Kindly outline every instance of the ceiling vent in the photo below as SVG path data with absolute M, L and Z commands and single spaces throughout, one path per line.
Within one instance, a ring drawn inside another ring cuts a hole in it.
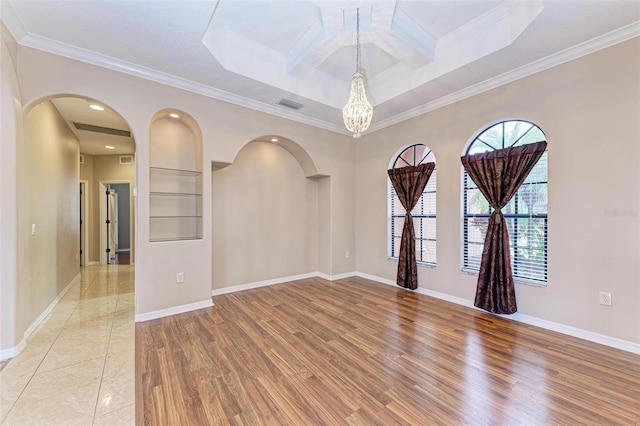
M 298 110 L 304 107 L 304 105 L 288 99 L 284 98 L 281 98 L 277 103 L 277 105 L 280 105 L 294 110 Z
M 133 156 L 131 155 L 127 155 L 125 156 L 120 156 L 119 159 L 119 163 L 121 164 L 125 164 L 130 165 L 128 164 L 133 164 Z
M 92 132 L 112 135 L 126 137 L 130 137 L 131 135 L 130 131 L 110 128 L 81 123 L 73 122 L 74 127 L 78 130 L 80 130 Z

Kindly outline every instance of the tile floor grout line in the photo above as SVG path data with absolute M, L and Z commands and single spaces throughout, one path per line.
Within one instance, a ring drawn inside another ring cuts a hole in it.
M 94 410 L 92 422 L 92 425 L 95 424 L 96 415 L 98 406 L 100 399 L 100 393 L 102 389 L 102 385 L 104 380 L 104 374 L 106 366 L 107 359 L 109 351 L 109 346 L 113 333 L 114 322 L 112 319 L 111 326 L 109 332 L 109 338 L 107 342 L 106 350 L 102 370 L 100 381 L 100 385 L 98 387 L 98 392 L 96 397 L 96 401 L 94 406 Z M 115 318 L 115 313 L 117 310 L 117 303 L 118 299 L 116 297 L 116 303 L 114 307 L 113 315 Z
M 50 353 L 51 349 L 62 333 L 65 327 L 69 324 L 69 320 L 77 310 L 83 295 L 85 294 L 94 283 L 99 273 L 98 269 L 88 281 L 87 289 L 82 293 L 82 277 L 76 285 L 80 287 L 80 291 L 77 300 L 74 301 L 75 305 L 63 325 L 55 336 L 51 341 L 47 349 L 30 376 L 26 384 L 22 388 L 15 400 L 2 419 L 0 419 L 0 424 L 4 423 L 11 413 L 29 385 L 37 374 L 39 369 L 49 353 Z M 32 335 L 34 337 L 46 324 L 51 318 L 58 307 L 57 303 L 51 313 L 45 318 Z M 69 366 L 63 366 L 49 371 L 54 371 L 58 369 L 67 367 Z M 106 362 L 106 351 L 105 353 L 105 364 Z M 111 338 L 111 329 L 109 338 Z M 103 374 L 104 372 L 104 363 L 103 365 Z M 95 408 L 94 410 L 94 418 L 95 416 Z
M 80 298 L 77 299 L 74 308 L 67 318 L 64 324 L 52 340 L 44 354 L 33 371 L 25 385 L 22 388 L 15 400 L 7 411 L 6 414 L 0 423 L 4 423 L 7 418 L 30 384 L 55 343 L 64 328 L 69 322 L 69 320 L 77 308 Z M 44 320 L 38 326 L 32 335 L 34 337 L 44 327 L 58 307 L 58 303 Z M 82 276 L 80 280 L 76 285 L 81 287 L 82 281 Z M 27 346 L 29 342 L 27 338 Z M 24 351 L 27 347 L 25 346 Z

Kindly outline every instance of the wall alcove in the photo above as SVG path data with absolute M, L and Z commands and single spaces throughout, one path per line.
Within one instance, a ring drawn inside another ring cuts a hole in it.
M 269 135 L 254 139 L 240 149 L 232 164 L 222 168 L 215 164 L 217 170 L 212 173 L 212 286 L 213 290 L 286 277 L 296 277 L 316 272 L 320 270 L 330 272 L 324 259 L 328 257 L 329 207 L 328 177 L 319 175 L 312 159 L 300 145 L 284 137 Z
M 202 141 L 200 129 L 195 121 L 186 113 L 174 110 L 165 110 L 156 114 L 150 128 L 149 155 L 149 242 L 189 240 L 203 239 L 202 212 Z

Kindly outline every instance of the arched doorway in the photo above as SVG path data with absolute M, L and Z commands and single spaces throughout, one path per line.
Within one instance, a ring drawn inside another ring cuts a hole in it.
M 77 231 L 78 248 L 74 257 L 80 265 L 88 265 L 113 263 L 120 252 L 132 260 L 136 257 L 134 252 L 135 210 L 132 196 L 135 183 L 135 142 L 128 124 L 120 115 L 102 102 L 80 96 L 56 96 L 35 104 L 25 116 L 25 136 L 29 137 L 30 131 L 36 139 L 58 140 L 57 147 L 53 144 L 48 151 L 51 155 L 47 159 L 38 158 L 36 145 L 30 147 L 31 153 L 25 153 L 24 160 L 32 166 L 53 160 L 63 161 L 67 167 L 52 163 L 50 173 L 57 171 L 65 175 L 65 182 L 73 178 L 72 174 L 76 173 L 78 182 L 76 186 L 78 208 Z M 59 199 L 70 192 L 66 185 L 57 187 Z M 65 215 L 69 215 L 76 197 L 67 199 Z M 77 153 L 72 161 L 68 158 L 75 149 Z M 66 149 L 64 154 L 59 149 Z

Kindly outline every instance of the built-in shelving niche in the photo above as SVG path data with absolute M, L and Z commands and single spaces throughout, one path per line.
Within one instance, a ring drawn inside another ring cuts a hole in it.
M 179 118 L 170 117 L 168 112 L 153 122 L 150 133 L 149 201 L 149 240 L 153 242 L 191 240 L 202 239 L 202 154 L 200 133 L 195 122 L 183 113 L 178 113 Z

